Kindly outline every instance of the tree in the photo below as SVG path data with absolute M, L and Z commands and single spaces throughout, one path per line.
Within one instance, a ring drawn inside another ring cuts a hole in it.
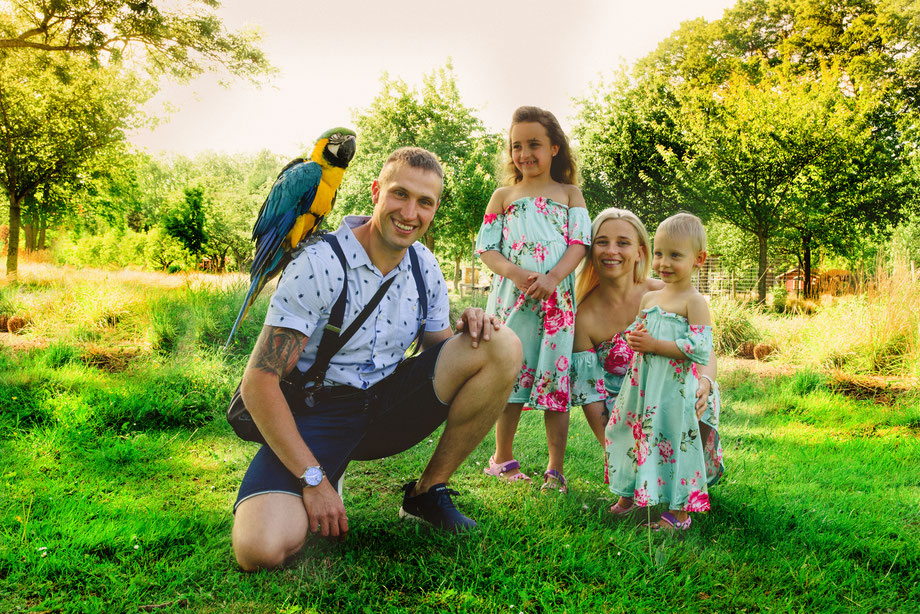
M 462 103 L 452 66 L 448 61 L 446 66 L 425 76 L 420 91 L 399 80 L 390 79 L 385 73 L 381 79 L 382 90 L 368 108 L 355 112 L 355 123 L 358 135 L 358 151 L 347 172 L 333 212 L 334 220 L 348 213 L 366 212 L 369 202 L 369 187 L 378 174 L 387 156 L 395 149 L 402 146 L 417 146 L 431 150 L 439 157 L 445 169 L 445 186 L 439 211 L 424 241 L 432 249 L 437 241 L 444 244 L 455 259 L 471 245 L 491 193 L 497 186 L 490 164 L 499 137 L 487 134 L 480 119 Z M 478 218 L 474 225 L 469 222 L 470 218 Z
M 149 85 L 128 72 L 92 66 L 88 59 L 61 54 L 34 53 L 22 55 L 16 54 L 0 59 L 0 185 L 6 193 L 9 204 L 10 236 L 7 260 L 7 276 L 16 279 L 21 215 L 24 202 L 43 187 L 75 180 L 91 159 L 101 151 L 123 140 L 125 130 L 131 125 L 129 119 L 151 92 Z
M 184 199 L 177 209 L 169 213 L 165 219 L 163 226 L 167 233 L 178 240 L 188 252 L 196 256 L 200 255 L 203 247 L 207 240 L 207 236 L 204 230 L 205 223 L 204 204 L 204 189 L 198 185 L 184 189 Z
M 139 56 L 140 63 L 158 72 L 169 72 L 178 77 L 187 78 L 217 67 L 226 67 L 232 74 L 255 78 L 268 72 L 270 66 L 264 54 L 257 46 L 259 38 L 255 31 L 239 32 L 228 31 L 213 11 L 219 4 L 210 0 L 186 0 L 179 4 L 153 0 L 54 0 L 22 0 L 8 5 L 0 19 L 0 50 L 7 49 L 76 54 L 99 60 L 104 55 L 116 62 L 133 53 Z
M 662 151 L 675 174 L 675 185 L 685 198 L 720 219 L 756 236 L 758 248 L 759 300 L 765 300 L 767 260 L 770 241 L 785 234 L 797 236 L 807 279 L 811 268 L 811 251 L 815 245 L 856 239 L 872 227 L 890 221 L 898 209 L 891 190 L 884 190 L 883 197 L 869 198 L 865 186 L 878 183 L 883 174 L 861 175 L 857 169 L 866 169 L 873 137 L 865 107 L 870 101 L 845 95 L 839 86 L 840 74 L 830 69 L 819 81 L 773 73 L 773 80 L 752 84 L 740 75 L 715 92 L 686 92 L 676 120 L 693 144 L 693 153 L 680 157 L 672 152 Z
M 672 173 L 658 149 L 663 148 L 682 158 L 689 149 L 672 116 L 679 105 L 672 88 L 653 75 L 631 78 L 622 70 L 611 83 L 602 83 L 594 87 L 591 95 L 579 100 L 578 122 L 572 132 L 578 144 L 584 197 L 593 216 L 606 207 L 616 207 L 634 211 L 649 227 L 655 227 L 663 219 L 681 207 L 674 201 Z

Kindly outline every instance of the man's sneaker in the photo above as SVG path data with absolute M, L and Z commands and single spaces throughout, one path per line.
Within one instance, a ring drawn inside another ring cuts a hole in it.
M 445 483 L 437 484 L 431 487 L 427 492 L 414 496 L 410 496 L 417 482 L 413 481 L 402 487 L 404 491 L 403 503 L 399 511 L 399 518 L 408 518 L 427 522 L 439 529 L 456 533 L 474 529 L 478 526 L 475 521 L 461 513 L 455 506 L 451 498 L 452 495 L 459 495 L 458 492 L 447 488 Z

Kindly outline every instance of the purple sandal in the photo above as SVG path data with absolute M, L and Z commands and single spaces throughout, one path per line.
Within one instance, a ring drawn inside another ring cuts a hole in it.
M 509 471 L 520 468 L 519 462 L 514 459 L 501 463 L 495 463 L 494 456 L 489 458 L 489 467 L 483 469 L 485 474 L 494 476 L 501 480 L 508 482 L 524 481 L 531 482 L 531 478 L 522 472 L 509 476 L 504 475 Z
M 556 490 L 563 494 L 568 494 L 567 482 L 566 478 L 559 472 L 553 469 L 549 469 L 544 474 L 544 483 L 541 487 L 541 491 Z
M 668 532 L 681 531 L 686 531 L 691 525 L 691 518 L 689 515 L 685 521 L 678 521 L 676 517 L 668 511 L 664 511 L 661 515 L 660 521 L 655 523 L 649 523 L 642 525 L 655 531 L 667 530 Z M 664 525 L 661 524 L 663 521 Z

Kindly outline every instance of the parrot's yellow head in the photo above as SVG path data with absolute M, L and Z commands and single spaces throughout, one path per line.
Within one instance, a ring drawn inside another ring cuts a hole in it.
M 328 165 L 344 169 L 348 166 L 356 151 L 356 133 L 350 129 L 338 127 L 328 130 L 320 136 L 315 145 L 311 158 L 324 166 Z

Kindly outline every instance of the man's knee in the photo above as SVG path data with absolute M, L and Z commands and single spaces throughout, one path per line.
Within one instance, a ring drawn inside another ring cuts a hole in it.
M 502 326 L 499 330 L 493 331 L 490 341 L 480 344 L 480 348 L 486 348 L 489 361 L 493 366 L 505 367 L 510 377 L 517 377 L 524 357 L 521 342 L 516 333 L 506 326 Z
M 300 510 L 293 506 L 288 505 L 287 496 L 271 493 L 242 502 L 237 511 L 232 532 L 232 545 L 237 562 L 244 571 L 255 571 L 261 569 L 271 569 L 279 567 L 302 548 L 306 537 L 306 519 L 300 520 Z M 266 505 L 260 498 L 275 499 L 267 503 L 285 503 L 280 506 Z M 291 502 L 300 502 L 295 498 L 290 496 Z M 287 513 L 283 508 L 294 507 Z

